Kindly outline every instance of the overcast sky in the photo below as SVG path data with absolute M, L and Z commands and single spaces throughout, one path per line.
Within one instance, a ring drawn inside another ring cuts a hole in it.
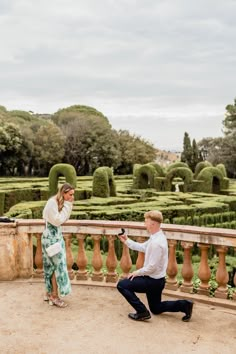
M 0 40 L 1 44 L 0 65 L 0 104 L 10 110 L 14 109 L 31 110 L 37 113 L 53 113 L 61 108 L 76 104 L 89 105 L 102 112 L 109 120 L 114 129 L 125 129 L 150 141 L 158 148 L 173 149 L 182 149 L 184 132 L 188 132 L 191 139 L 199 140 L 204 137 L 217 137 L 222 135 L 222 122 L 227 104 L 232 104 L 236 95 L 236 19 L 236 0 L 53 0 L 0 0 Z

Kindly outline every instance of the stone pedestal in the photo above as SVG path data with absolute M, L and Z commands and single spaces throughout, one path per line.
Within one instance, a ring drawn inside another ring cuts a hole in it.
M 12 280 L 16 278 L 18 274 L 18 268 L 17 260 L 18 246 L 16 236 L 16 231 L 15 233 L 16 228 L 14 223 L 12 224 L 0 223 L 0 281 L 5 280 Z

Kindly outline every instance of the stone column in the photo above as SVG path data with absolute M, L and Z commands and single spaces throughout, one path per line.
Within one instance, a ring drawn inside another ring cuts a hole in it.
M 198 272 L 198 276 L 201 281 L 199 288 L 197 292 L 200 294 L 207 295 L 209 295 L 209 291 L 210 287 L 209 282 L 211 275 L 210 266 L 209 268 L 208 259 L 208 250 L 210 246 L 211 245 L 203 244 L 198 244 L 199 249 L 200 247 L 201 253 L 201 257 L 200 264 Z
M 136 262 L 136 269 L 139 269 L 143 267 L 145 255 L 143 252 L 138 252 L 138 256 Z M 137 242 L 138 242 L 142 243 L 146 241 L 147 239 L 143 237 L 137 237 Z
M 0 223 L 0 281 L 5 280 L 12 280 L 17 278 L 19 270 L 19 264 L 17 264 L 17 257 L 18 249 L 16 231 L 16 227 L 14 223 L 10 224 Z
M 85 235 L 81 234 L 76 234 L 76 237 L 78 241 L 79 246 L 78 251 L 77 264 L 79 268 L 77 272 L 76 279 L 79 280 L 88 280 L 88 273 L 86 269 L 87 264 L 88 262 L 85 250 L 84 243 Z
M 123 272 L 120 277 L 122 279 L 127 278 L 128 275 L 132 266 L 132 261 L 130 255 L 128 246 L 123 243 L 122 242 L 123 247 L 122 252 L 122 256 L 120 262 L 120 266 Z
M 34 270 L 33 277 L 36 278 L 42 278 L 44 274 L 43 267 L 42 247 L 41 238 L 42 234 L 40 233 L 36 233 L 35 236 L 37 239 L 36 251 L 35 255 L 34 262 L 37 268 Z
M 32 277 L 33 271 L 33 252 L 32 235 L 27 233 L 22 233 L 17 235 L 17 248 L 18 248 L 17 252 L 18 276 L 21 278 L 28 278 Z
M 92 237 L 94 241 L 94 247 L 92 261 L 92 265 L 94 269 L 92 275 L 91 279 L 94 281 L 103 281 L 103 277 L 104 278 L 102 270 L 103 262 L 100 249 L 100 243 L 101 235 L 92 235 Z
M 65 241 L 66 255 L 67 268 L 69 277 L 71 280 L 74 279 L 74 272 L 72 268 L 74 262 L 73 255 L 71 247 L 71 242 L 72 234 L 63 233 L 65 234 L 63 236 Z
M 118 276 L 117 272 L 115 271 L 118 263 L 115 251 L 114 242 L 116 238 L 116 236 L 110 236 L 107 236 L 108 240 L 108 253 L 106 261 L 107 273 L 106 278 L 106 282 L 110 282 L 114 283 L 117 282 Z
M 193 288 L 192 278 L 193 278 L 194 273 L 192 265 L 191 256 L 191 251 L 193 246 L 193 242 L 181 242 L 181 245 L 184 249 L 184 260 L 182 269 L 181 273 L 183 277 L 183 283 L 180 287 L 181 291 L 188 293 L 192 292 Z
M 218 283 L 218 287 L 215 292 L 215 297 L 217 298 L 221 298 L 226 299 L 228 295 L 228 289 L 227 284 L 229 280 L 229 276 L 226 267 L 225 257 L 228 249 L 228 247 L 224 246 L 218 246 L 216 249 L 219 255 L 219 263 L 218 268 L 216 272 L 216 282 Z
M 168 240 L 169 250 L 169 256 L 167 270 L 168 279 L 167 277 L 165 288 L 168 289 L 173 290 L 177 290 L 178 286 L 177 280 L 176 277 L 178 272 L 178 268 L 176 258 L 176 249 L 177 241 L 175 240 Z

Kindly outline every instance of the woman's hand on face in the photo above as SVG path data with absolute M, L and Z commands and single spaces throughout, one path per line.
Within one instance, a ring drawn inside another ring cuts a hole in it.
M 74 190 L 71 190 L 69 191 L 63 194 L 65 195 L 63 196 L 65 201 L 68 201 L 73 203 L 74 199 Z

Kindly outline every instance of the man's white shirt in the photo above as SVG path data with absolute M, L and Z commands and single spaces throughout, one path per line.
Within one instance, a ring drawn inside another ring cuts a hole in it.
M 151 235 L 147 241 L 143 243 L 136 242 L 130 239 L 126 239 L 125 243 L 130 249 L 138 251 L 145 253 L 145 258 L 143 267 L 138 270 L 137 271 L 138 276 L 145 276 L 143 275 L 149 276 L 155 279 L 159 279 L 166 276 L 166 271 L 168 263 L 168 245 L 166 237 L 164 233 L 161 230 L 156 233 Z

